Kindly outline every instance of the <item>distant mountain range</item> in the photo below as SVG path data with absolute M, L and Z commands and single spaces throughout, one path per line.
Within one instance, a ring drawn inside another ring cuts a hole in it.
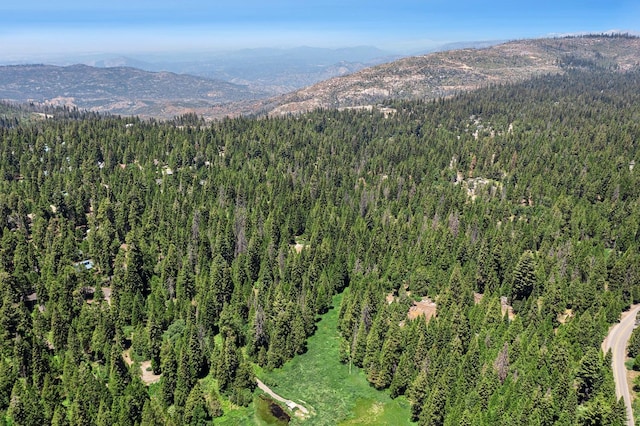
M 365 69 L 344 77 L 336 77 L 282 96 L 261 101 L 253 106 L 255 112 L 259 110 L 273 115 L 297 113 L 317 108 L 339 108 L 375 104 L 387 99 L 431 99 L 449 96 L 459 92 L 471 90 L 487 85 L 521 81 L 537 75 L 562 73 L 569 68 L 590 68 L 626 71 L 640 68 L 640 38 L 627 36 L 583 36 L 585 37 L 551 38 L 513 41 L 480 49 L 470 48 L 445 51 L 410 57 Z
M 348 74 L 369 66 L 391 61 L 401 57 L 368 45 L 338 49 L 303 47 L 283 49 L 267 48 L 245 49 L 225 52 L 193 53 L 173 53 L 143 54 L 131 56 L 89 55 L 61 58 L 43 58 L 42 63 L 64 66 L 75 64 L 82 64 L 100 68 L 128 67 L 155 72 L 164 71 L 197 76 L 239 84 L 260 92 L 276 95 L 283 94 L 337 76 Z
M 241 100 L 265 97 L 266 93 L 250 89 L 244 86 L 207 78 L 164 72 L 150 72 L 128 67 L 98 68 L 84 65 L 75 65 L 63 67 L 47 65 L 16 65 L 0 67 L 0 98 L 16 102 L 75 106 L 81 109 L 127 115 L 136 115 L 168 118 L 195 110 L 204 110 L 218 104 Z
M 243 114 L 266 114 L 277 115 L 303 112 L 316 108 L 341 108 L 376 104 L 388 99 L 430 99 L 447 96 L 487 85 L 520 81 L 540 74 L 561 73 L 570 68 L 612 69 L 626 71 L 640 68 L 640 38 L 627 36 L 585 36 L 579 37 L 520 40 L 494 45 L 492 41 L 475 44 L 470 48 L 457 49 L 404 58 L 363 69 L 365 63 L 383 60 L 384 52 L 369 48 L 352 49 L 348 51 L 302 48 L 296 51 L 264 49 L 242 51 L 221 61 L 185 57 L 173 63 L 175 71 L 197 73 L 202 76 L 175 73 L 146 71 L 122 65 L 169 68 L 167 64 L 135 62 L 123 58 L 117 59 L 94 58 L 94 66 L 80 65 L 65 66 L 35 65 L 0 66 L 0 98 L 20 102 L 75 105 L 79 108 L 125 115 L 139 115 L 145 117 L 170 118 L 188 112 L 195 112 L 209 118 Z M 324 81 L 275 97 L 273 93 L 281 93 L 320 79 Z M 350 62 L 333 62 L 338 58 L 344 58 L 347 53 L 351 55 Z

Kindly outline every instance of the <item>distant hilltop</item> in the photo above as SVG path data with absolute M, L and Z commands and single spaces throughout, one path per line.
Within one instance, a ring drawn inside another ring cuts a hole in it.
M 444 97 L 488 85 L 521 81 L 542 74 L 558 74 L 572 68 L 629 71 L 640 68 L 640 37 L 624 34 L 602 34 L 512 41 L 486 47 L 482 45 L 403 58 L 350 73 L 348 68 L 336 73 L 344 74 L 295 91 L 273 97 L 271 90 L 261 90 L 258 85 L 236 84 L 226 81 L 169 72 L 151 72 L 129 67 L 100 68 L 83 65 L 62 67 L 45 65 L 0 66 L 0 99 L 51 105 L 66 105 L 99 112 L 160 118 L 170 118 L 187 113 L 195 113 L 208 119 L 241 115 L 272 115 L 295 114 L 319 108 L 341 108 L 374 105 L 388 99 L 431 99 Z M 291 69 L 290 79 L 300 79 L 300 69 Z M 286 76 L 281 75 L 279 84 L 286 86 Z
M 0 98 L 14 102 L 43 104 L 56 106 L 66 105 L 99 112 L 127 115 L 138 115 L 152 117 L 171 117 L 192 111 L 205 109 L 219 103 L 264 97 L 267 94 L 224 81 L 167 72 L 150 72 L 128 67 L 100 68 L 83 65 L 74 65 L 65 67 L 46 65 L 13 65 L 0 67 Z
M 456 93 L 475 89 L 487 85 L 521 81 L 542 74 L 559 74 L 570 68 L 599 69 L 628 71 L 640 68 L 640 38 L 625 34 L 610 35 L 594 35 L 522 40 L 508 42 L 480 49 L 472 48 L 457 49 L 410 57 L 365 69 L 347 76 L 334 78 L 274 99 L 265 100 L 261 105 L 263 112 L 275 115 L 297 113 L 317 108 L 334 108 L 358 106 L 378 103 L 386 99 L 431 99 L 449 96 Z

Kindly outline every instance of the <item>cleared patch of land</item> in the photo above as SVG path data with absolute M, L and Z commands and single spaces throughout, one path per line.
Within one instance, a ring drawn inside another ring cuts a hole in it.
M 282 368 L 258 374 L 274 392 L 305 403 L 309 411 L 317 413 L 305 421 L 293 417 L 290 424 L 319 425 L 360 425 L 364 424 L 387 425 L 410 425 L 410 405 L 405 398 L 391 399 L 387 393 L 375 390 L 367 381 L 364 372 L 358 369 L 339 363 L 339 336 L 337 331 L 338 311 L 342 295 L 333 298 L 334 308 L 324 315 L 315 334 L 308 341 L 308 351 L 286 363 Z
M 160 381 L 161 375 L 154 374 L 151 368 L 151 361 L 143 361 L 140 364 L 141 375 L 140 373 L 141 381 L 147 385 L 149 385 Z M 129 367 L 134 364 L 131 358 L 131 348 L 123 352 L 123 359 Z
M 435 316 L 437 312 L 437 304 L 427 297 L 423 297 L 421 301 L 414 301 L 408 312 L 408 319 L 412 320 L 422 315 L 428 320 Z

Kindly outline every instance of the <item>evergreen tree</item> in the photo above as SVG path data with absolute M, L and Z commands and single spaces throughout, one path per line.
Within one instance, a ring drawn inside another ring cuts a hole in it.
M 207 406 L 200 386 L 196 384 L 192 389 L 186 402 L 186 404 L 183 419 L 185 425 L 206 425 L 208 420 L 210 417 L 207 410 Z
M 525 251 L 521 256 L 515 268 L 513 275 L 512 296 L 513 300 L 521 300 L 527 298 L 533 291 L 535 287 L 536 281 L 534 261 L 533 255 L 531 251 Z
M 400 328 L 396 321 L 392 321 L 386 334 L 380 355 L 379 364 L 379 369 L 374 386 L 379 389 L 388 387 L 392 382 L 394 374 L 398 366 L 401 354 L 401 349 L 402 337 Z
M 112 346 L 110 358 L 109 381 L 109 389 L 114 398 L 118 397 L 123 395 L 125 389 L 131 380 L 129 371 L 123 359 L 123 348 L 117 343 Z
M 412 418 L 415 422 L 420 416 L 424 405 L 430 393 L 429 379 L 426 371 L 421 371 L 408 389 L 407 394 L 412 406 Z
M 227 336 L 224 341 L 221 353 L 217 364 L 216 373 L 219 389 L 224 392 L 230 389 L 234 381 L 239 364 L 238 355 L 238 351 L 235 340 L 235 336 Z
M 178 364 L 174 351 L 170 343 L 167 342 L 162 348 L 161 356 L 162 364 L 161 368 L 162 372 L 161 390 L 162 400 L 166 407 L 173 405 L 174 401 L 174 392 L 177 384 Z
M 197 381 L 196 377 L 191 367 L 190 363 L 189 352 L 187 348 L 183 348 L 181 351 L 178 363 L 178 367 L 176 385 L 174 393 L 175 400 L 175 404 L 180 407 L 184 407 L 185 404 L 191 389 Z
M 602 366 L 602 361 L 598 351 L 594 348 L 589 348 L 580 362 L 580 366 L 576 376 L 577 384 L 577 391 L 579 403 L 583 403 L 589 401 L 597 392 L 603 381 Z
M 627 350 L 628 357 L 635 358 L 640 354 L 640 328 L 635 328 L 632 333 L 628 343 Z

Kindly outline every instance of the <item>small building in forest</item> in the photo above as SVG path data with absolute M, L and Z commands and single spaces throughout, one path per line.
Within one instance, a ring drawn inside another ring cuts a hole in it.
M 75 263 L 74 266 L 79 269 L 80 267 L 84 267 L 86 270 L 90 270 L 94 268 L 94 263 L 92 259 L 88 259 L 78 262 Z

